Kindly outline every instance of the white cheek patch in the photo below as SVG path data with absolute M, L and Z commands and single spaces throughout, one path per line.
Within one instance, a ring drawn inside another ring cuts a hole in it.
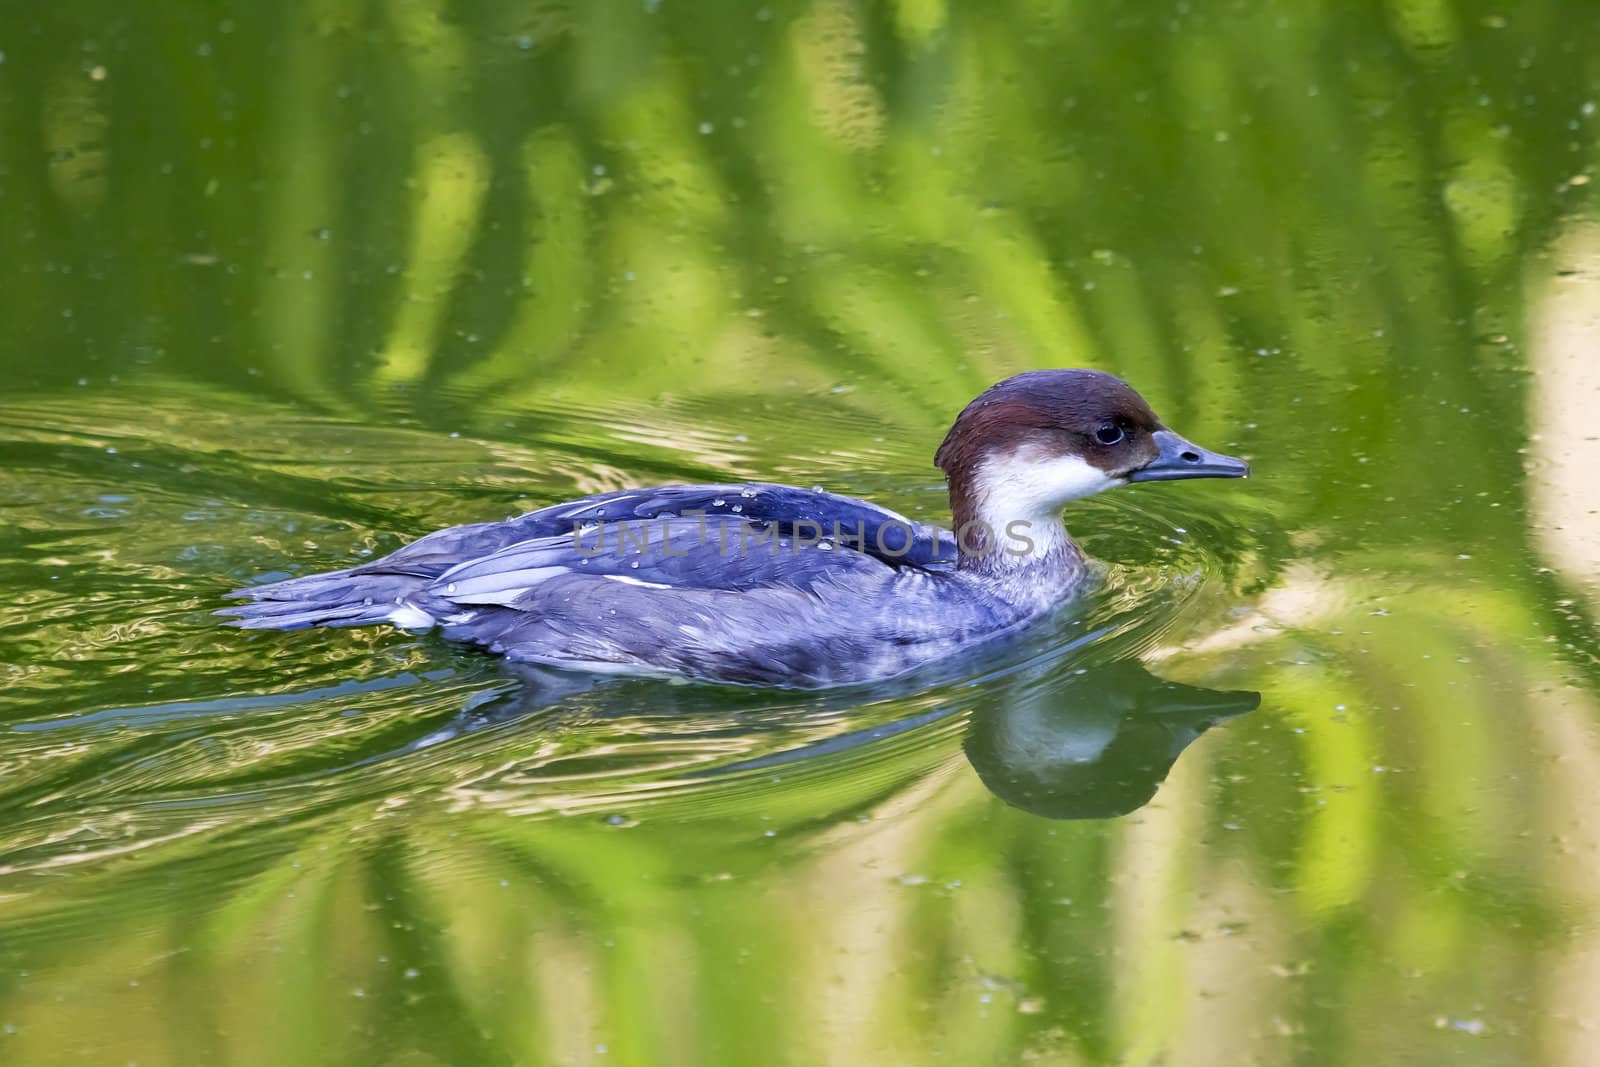
M 988 458 L 978 468 L 977 487 L 982 500 L 981 510 L 991 524 L 1020 520 L 1053 519 L 1066 503 L 1122 484 L 1123 479 L 1111 477 L 1099 468 L 1076 456 L 1049 456 L 1032 449 L 1021 449 L 1008 455 Z

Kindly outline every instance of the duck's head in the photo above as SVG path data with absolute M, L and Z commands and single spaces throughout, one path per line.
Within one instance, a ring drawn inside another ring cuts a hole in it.
M 1058 522 L 1060 510 L 1068 501 L 1132 482 L 1248 476 L 1250 466 L 1243 460 L 1204 449 L 1166 427 L 1136 390 L 1117 377 L 1099 370 L 1072 369 L 1030 371 L 999 382 L 968 404 L 956 420 L 934 457 L 949 479 L 952 511 L 958 529 L 977 520 L 1000 532 L 1013 520 L 1034 524 Z

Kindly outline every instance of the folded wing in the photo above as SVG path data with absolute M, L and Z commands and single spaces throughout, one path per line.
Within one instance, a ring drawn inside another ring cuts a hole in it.
M 560 590 L 562 596 L 616 594 L 616 588 L 745 593 L 771 586 L 779 596 L 819 581 L 862 580 L 858 567 L 870 562 L 879 578 L 894 570 L 944 570 L 953 566 L 955 551 L 951 534 L 858 499 L 785 485 L 753 484 L 671 486 L 613 492 L 551 506 L 506 521 L 458 526 L 432 533 L 386 557 L 347 569 L 239 590 L 231 595 L 247 601 L 224 609 L 241 627 L 283 629 L 387 623 L 420 628 L 475 612 L 469 621 L 445 626 L 449 635 L 477 641 L 493 607 L 525 612 L 551 609 L 541 599 Z M 584 575 L 608 585 L 582 584 Z

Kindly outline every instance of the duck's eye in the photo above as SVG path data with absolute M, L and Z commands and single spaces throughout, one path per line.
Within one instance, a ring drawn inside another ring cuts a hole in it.
M 1095 436 L 1100 443 L 1106 445 L 1114 445 L 1120 443 L 1125 437 L 1124 431 L 1120 426 L 1111 425 L 1102 427 L 1096 431 Z

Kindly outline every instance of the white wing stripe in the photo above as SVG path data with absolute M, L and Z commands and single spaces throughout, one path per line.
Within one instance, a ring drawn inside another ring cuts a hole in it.
M 449 599 L 460 604 L 506 604 L 540 583 L 561 574 L 570 573 L 570 569 L 562 566 L 548 566 L 504 571 L 445 583 L 443 593 Z
M 668 584 L 648 581 L 625 575 L 613 574 L 608 574 L 601 576 L 609 580 L 641 588 L 660 589 L 669 589 L 674 587 Z

